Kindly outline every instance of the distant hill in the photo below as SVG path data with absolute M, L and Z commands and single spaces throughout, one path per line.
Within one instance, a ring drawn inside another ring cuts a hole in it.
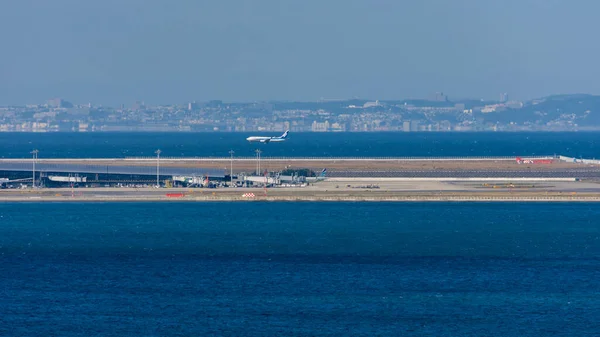
M 510 109 L 481 115 L 486 121 L 503 123 L 514 122 L 518 123 L 531 122 L 546 123 L 557 120 L 571 120 L 575 123 L 581 126 L 590 126 L 600 124 L 600 96 L 584 94 L 574 94 L 570 95 L 554 95 L 525 102 L 523 108 Z

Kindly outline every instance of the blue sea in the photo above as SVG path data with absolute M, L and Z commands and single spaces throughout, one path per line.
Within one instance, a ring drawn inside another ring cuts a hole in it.
M 39 149 L 39 158 L 116 158 L 142 156 L 155 156 L 155 150 L 161 149 L 163 157 L 229 157 L 229 151 L 234 149 L 236 157 L 253 157 L 257 148 L 261 148 L 263 157 L 413 157 L 468 156 L 518 156 L 551 155 L 556 154 L 579 158 L 600 158 L 600 132 L 529 132 L 507 133 L 435 133 L 431 132 L 349 133 L 290 133 L 289 139 L 285 142 L 274 144 L 263 144 L 249 143 L 244 139 L 251 135 L 280 135 L 273 132 L 253 132 L 251 133 L 0 133 L 0 158 L 31 158 L 30 152 L 34 149 Z
M 247 203 L 0 203 L 0 336 L 521 336 L 600 336 L 600 209 L 597 204 L 579 203 L 302 203 L 255 202 Z

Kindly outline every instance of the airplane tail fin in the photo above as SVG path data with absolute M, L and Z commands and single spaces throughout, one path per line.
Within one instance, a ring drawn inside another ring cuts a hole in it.
M 279 137 L 282 138 L 286 138 L 288 136 L 289 130 L 287 130 Z
M 326 168 L 324 168 L 321 172 L 319 176 L 324 178 L 325 177 L 327 172 L 326 173 Z

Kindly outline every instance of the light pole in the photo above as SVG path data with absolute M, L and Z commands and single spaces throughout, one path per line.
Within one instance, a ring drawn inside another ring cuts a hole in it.
M 159 166 L 160 156 L 161 150 L 159 149 L 155 152 L 157 155 L 157 165 L 156 187 L 158 188 L 160 187 L 159 176 Z
M 230 150 L 229 153 L 231 157 L 230 170 L 230 187 L 233 187 L 233 154 L 236 153 L 232 150 Z
M 255 151 L 257 155 L 257 175 L 260 175 L 260 156 L 262 151 L 259 149 L 258 149 Z
M 33 168 L 32 169 L 32 188 L 35 188 L 35 167 L 36 161 L 38 157 L 39 150 L 35 149 L 34 150 L 30 152 L 33 156 L 32 157 Z

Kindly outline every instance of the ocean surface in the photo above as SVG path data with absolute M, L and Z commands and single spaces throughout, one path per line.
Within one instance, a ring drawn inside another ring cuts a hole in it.
M 0 203 L 0 336 L 473 336 L 600 336 L 600 209 L 597 204 L 569 203 L 258 203 Z
M 287 142 L 272 144 L 249 143 L 244 139 L 251 135 L 281 135 L 274 132 L 253 132 L 251 133 L 0 133 L 0 158 L 30 158 L 32 149 L 39 149 L 39 158 L 116 158 L 142 156 L 155 156 L 155 151 L 160 148 L 162 157 L 229 157 L 229 151 L 234 149 L 236 157 L 254 157 L 256 149 L 261 148 L 263 157 L 412 157 L 467 156 L 518 156 L 551 155 L 556 154 L 579 158 L 600 158 L 600 132 L 530 132 L 508 133 L 440 133 L 425 132 L 405 133 L 399 132 L 385 133 L 291 133 Z

